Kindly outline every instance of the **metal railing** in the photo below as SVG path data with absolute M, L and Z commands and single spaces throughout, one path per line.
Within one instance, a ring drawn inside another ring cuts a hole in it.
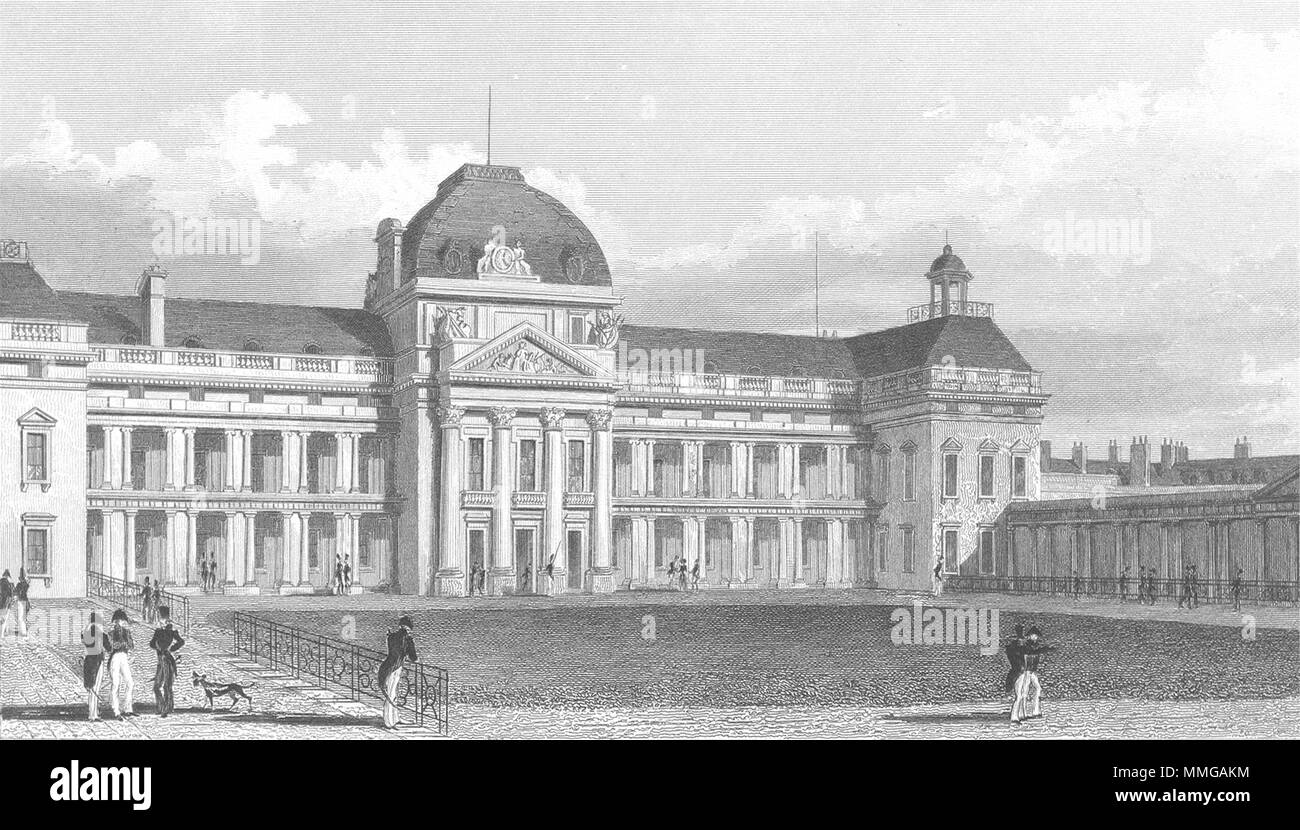
M 1139 593 L 1139 579 L 1135 576 L 1123 582 L 1117 577 L 1113 577 L 950 575 L 944 579 L 944 592 L 1001 593 L 1070 597 L 1088 597 L 1137 600 Z M 1297 604 L 1300 600 L 1300 583 L 1293 581 L 1269 580 L 1242 580 L 1238 600 L 1244 604 Z M 1231 580 L 1211 580 L 1197 579 L 1195 586 L 1196 603 L 1229 604 L 1234 600 Z M 1156 602 L 1179 602 L 1187 592 L 1181 579 L 1157 579 L 1146 584 L 1154 588 Z M 1144 597 L 1149 588 L 1142 588 Z
M 142 618 L 144 617 L 144 601 L 141 594 L 142 588 L 140 584 L 125 581 L 99 572 L 87 571 L 87 590 L 88 596 L 105 601 L 110 604 L 129 609 Z M 172 621 L 184 629 L 188 629 L 190 624 L 190 605 L 188 597 L 172 593 L 164 589 L 159 594 L 160 605 L 167 605 L 170 609 Z
M 337 688 L 347 692 L 351 700 L 360 701 L 362 696 L 383 701 L 385 696 L 378 683 L 377 671 L 386 656 L 383 652 L 353 643 L 330 638 L 243 612 L 234 612 L 234 650 L 270 667 L 291 674 L 297 679 L 315 679 L 323 689 Z M 418 662 L 405 664 L 397 694 L 393 700 L 397 707 L 413 713 L 417 726 L 433 725 L 440 734 L 449 734 L 449 681 L 446 669 Z

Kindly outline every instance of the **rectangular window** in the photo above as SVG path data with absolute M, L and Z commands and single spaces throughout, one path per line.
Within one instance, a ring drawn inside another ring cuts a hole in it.
M 25 534 L 25 548 L 24 555 L 25 567 L 29 574 L 40 575 L 49 574 L 48 548 L 48 528 L 27 528 Z
M 575 344 L 585 344 L 587 337 L 585 317 L 580 315 L 574 315 L 569 317 L 569 342 Z
M 586 479 L 586 446 L 584 441 L 575 440 L 568 442 L 568 455 L 567 488 L 568 492 L 586 492 L 587 488 Z
M 981 574 L 991 574 L 994 569 L 994 533 L 992 529 L 982 529 L 980 533 L 979 568 Z
M 877 492 L 876 499 L 883 502 L 888 500 L 889 471 L 889 455 L 884 453 L 877 454 L 877 475 L 876 488 Z
M 907 527 L 902 529 L 902 539 L 903 571 L 906 573 L 915 573 L 915 545 L 914 528 Z
M 911 501 L 915 499 L 915 460 L 916 456 L 914 452 L 907 452 L 904 456 L 903 481 L 903 499 L 906 501 Z
M 958 455 L 955 453 L 946 453 L 943 457 L 943 497 L 948 498 L 956 498 L 958 495 Z
M 1012 497 L 1023 498 L 1027 496 L 1027 457 L 1020 455 L 1012 457 Z
M 537 440 L 526 439 L 519 442 L 518 477 L 518 490 L 525 492 L 535 492 L 537 488 L 536 464 L 537 460 Z
M 944 572 L 954 573 L 957 571 L 958 559 L 958 531 L 955 529 L 946 529 L 944 532 Z
M 467 489 L 473 491 L 482 491 L 486 489 L 485 482 L 485 440 L 481 438 L 470 438 L 468 442 L 468 466 Z
M 882 573 L 887 571 L 889 530 L 886 528 L 880 528 L 877 532 L 877 570 Z
M 26 437 L 26 481 L 40 483 L 49 481 L 48 472 L 47 446 L 48 436 L 42 432 L 27 432 Z
M 359 569 L 369 569 L 371 566 L 371 552 L 374 541 L 374 531 L 373 527 L 366 527 L 360 534 L 360 538 L 358 541 L 358 552 L 356 566 Z
M 993 498 L 995 495 L 994 484 L 994 456 L 990 455 L 979 455 L 979 496 L 982 498 Z
M 321 531 L 318 527 L 317 529 L 309 529 L 308 565 L 309 569 L 315 570 L 319 570 L 320 563 Z

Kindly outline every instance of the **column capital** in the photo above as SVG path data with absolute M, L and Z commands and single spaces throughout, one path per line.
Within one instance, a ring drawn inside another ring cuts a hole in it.
M 488 418 L 492 426 L 497 429 L 510 428 L 517 414 L 517 410 L 512 407 L 501 406 L 488 409 Z
M 461 424 L 465 411 L 461 408 L 444 404 L 438 406 L 436 412 L 440 426 L 447 428 L 455 427 L 458 428 Z
M 612 421 L 613 414 L 613 410 L 609 408 L 592 409 L 586 413 L 585 419 L 591 429 L 596 431 L 608 429 Z
M 561 428 L 566 414 L 564 409 L 556 407 L 543 407 L 539 413 L 539 417 L 545 430 L 557 430 Z

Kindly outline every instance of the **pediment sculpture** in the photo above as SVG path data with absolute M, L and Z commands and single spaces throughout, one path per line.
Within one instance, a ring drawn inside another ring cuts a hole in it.
M 532 276 L 532 268 L 525 259 L 525 252 L 523 246 L 510 246 L 506 240 L 506 230 L 504 226 L 499 225 L 492 227 L 492 235 L 484 246 L 484 256 L 477 261 L 477 272 L 482 275 Z
M 508 347 L 497 354 L 488 367 L 493 371 L 531 374 L 572 374 L 574 369 L 524 340 L 514 347 Z
M 597 345 L 602 348 L 613 348 L 618 340 L 620 330 L 624 320 L 623 315 L 615 315 L 608 311 L 599 311 L 596 316 L 593 331 Z

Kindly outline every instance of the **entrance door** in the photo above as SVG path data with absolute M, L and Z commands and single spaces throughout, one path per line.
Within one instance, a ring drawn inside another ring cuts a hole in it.
M 583 551 L 583 534 L 581 530 L 569 530 L 567 534 L 567 583 L 570 590 L 582 591 L 584 574 Z
M 538 573 L 538 564 L 535 557 L 535 528 L 516 528 L 514 549 L 517 584 L 517 592 L 529 594 L 538 592 L 539 579 L 544 581 L 545 575 Z

